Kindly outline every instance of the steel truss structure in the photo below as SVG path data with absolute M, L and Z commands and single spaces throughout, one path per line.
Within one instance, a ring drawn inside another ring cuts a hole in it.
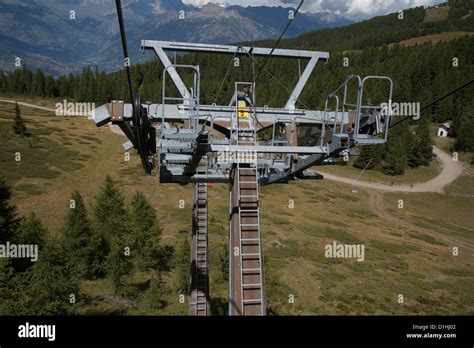
M 260 212 L 259 185 L 283 182 L 304 176 L 304 170 L 334 156 L 350 151 L 356 145 L 380 144 L 386 142 L 391 118 L 391 104 L 393 84 L 390 78 L 382 76 L 349 76 L 335 91 L 327 96 L 324 110 L 311 110 L 295 108 L 300 96 L 318 62 L 329 60 L 329 53 L 325 52 L 219 45 L 143 40 L 142 45 L 143 50 L 153 50 L 164 66 L 161 104 L 142 103 L 138 94 L 134 95 L 133 105 L 116 100 L 93 111 L 93 119 L 98 127 L 110 122 L 118 125 L 129 139 L 124 145 L 124 150 L 137 149 L 147 173 L 158 166 L 161 183 L 194 184 L 191 289 L 189 296 L 189 315 L 208 315 L 210 310 L 208 263 L 207 183 L 229 183 L 229 315 L 266 315 L 266 309 Z M 201 74 L 199 66 L 173 64 L 167 54 L 172 51 L 211 53 L 250 57 L 267 56 L 308 60 L 305 68 L 285 105 L 280 108 L 257 106 L 255 98 L 255 82 L 235 82 L 235 91 L 229 105 L 201 105 L 200 100 L 200 84 Z M 364 91 L 367 84 L 375 80 L 386 82 L 388 94 L 384 103 L 372 105 L 363 101 L 368 97 Z M 308 145 L 300 146 L 299 137 L 306 127 L 313 141 Z M 186 86 L 180 74 L 183 69 L 192 73 L 192 86 Z M 168 95 L 169 77 L 179 94 Z M 260 134 L 271 134 L 270 139 L 263 139 Z M 356 95 L 356 100 L 351 103 L 349 95 Z

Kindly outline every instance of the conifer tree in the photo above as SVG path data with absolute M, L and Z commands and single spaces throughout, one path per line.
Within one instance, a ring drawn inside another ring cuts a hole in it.
M 382 170 L 384 174 L 391 175 L 400 175 L 404 174 L 407 161 L 406 151 L 403 140 L 403 136 L 401 136 L 400 132 L 396 132 L 398 133 L 391 135 L 387 144 L 387 151 L 384 158 L 384 162 Z
M 22 137 L 26 135 L 27 128 L 23 119 L 21 116 L 21 112 L 18 103 L 15 103 L 15 116 L 13 128 L 15 133 L 22 136 Z
M 417 147 L 416 141 L 417 141 L 416 137 L 408 127 L 408 125 L 406 126 L 405 137 L 405 145 L 407 157 L 407 164 L 412 168 L 416 167 L 419 165 L 417 160 L 416 151 L 416 145 Z
M 100 235 L 93 233 L 92 227 L 87 215 L 87 212 L 82 197 L 78 191 L 74 191 L 71 196 L 68 206 L 64 225 L 62 229 L 63 235 L 62 242 L 62 246 L 67 258 L 67 265 L 72 271 L 80 277 L 88 277 L 101 275 L 102 271 L 101 256 L 102 252 L 101 247 L 102 243 Z M 102 260 L 106 256 L 102 255 Z
M 48 233 L 41 221 L 34 213 L 30 213 L 28 216 L 23 218 L 20 225 L 17 233 L 14 239 L 16 243 L 21 244 L 37 244 L 41 248 L 45 245 Z
M 37 69 L 34 75 L 33 76 L 32 89 L 33 87 L 33 95 L 37 97 L 44 97 L 45 95 L 45 76 L 41 69 Z
M 432 145 L 433 143 L 431 138 L 429 125 L 430 123 L 429 118 L 425 117 L 422 117 L 419 122 L 418 126 L 416 129 L 416 139 L 415 143 L 414 152 L 417 164 L 420 165 L 428 166 L 432 159 Z
M 354 167 L 361 169 L 365 168 L 369 170 L 374 168 L 381 162 L 383 155 L 384 149 L 384 145 L 367 145 L 360 148 L 360 154 L 357 158 L 354 163 Z
M 117 187 L 115 182 L 108 175 L 96 198 L 93 206 L 94 226 L 97 232 L 101 234 L 108 242 L 109 244 L 114 240 L 119 240 L 125 243 L 130 243 L 130 241 L 124 240 L 130 238 L 128 219 L 128 214 L 124 204 L 124 200 L 123 195 Z
M 131 232 L 134 239 L 133 248 L 135 257 L 140 268 L 153 267 L 157 267 L 161 257 L 159 242 L 161 237 L 162 230 L 157 219 L 156 213 L 154 209 L 146 199 L 143 193 L 137 192 L 132 199 L 130 219 L 131 223 Z
M 38 260 L 31 269 L 27 290 L 30 300 L 28 306 L 32 315 L 66 315 L 75 313 L 75 304 L 70 302 L 75 302 L 79 300 L 80 295 L 79 288 L 76 278 L 69 272 L 66 266 L 66 258 L 61 247 L 59 242 L 55 240 L 48 240 L 41 252 Z
M 14 205 L 10 205 L 11 193 L 10 187 L 6 183 L 4 179 L 0 178 L 0 244 L 3 244 L 7 241 L 11 240 L 17 229 L 20 219 L 17 217 L 16 208 Z
M 112 281 L 115 293 L 123 295 L 127 294 L 129 289 L 125 280 L 125 276 L 129 276 L 132 272 L 133 268 L 131 257 L 124 248 L 117 244 L 114 244 L 107 258 L 107 274 Z
M 162 309 L 166 304 L 165 297 L 168 292 L 168 290 L 163 280 L 159 270 L 157 270 L 150 281 L 149 287 L 146 291 L 142 299 L 142 304 L 148 308 L 157 309 Z
M 19 312 L 15 310 L 17 306 L 17 302 L 16 295 L 17 294 L 15 274 L 12 266 L 9 259 L 4 258 L 0 258 L 0 315 L 9 315 L 18 314 Z
M 456 125 L 457 140 L 454 148 L 458 151 L 474 151 L 474 116 L 472 110 L 468 111 L 466 117 L 462 118 Z
M 31 213 L 27 216 L 22 219 L 18 229 L 13 239 L 16 244 L 21 244 L 38 245 L 38 253 L 42 254 L 42 250 L 45 245 L 47 239 L 48 233 L 47 229 L 44 226 L 41 221 L 34 213 Z M 12 264 L 17 272 L 24 272 L 29 269 L 33 264 L 30 259 L 24 258 L 18 258 L 12 260 Z

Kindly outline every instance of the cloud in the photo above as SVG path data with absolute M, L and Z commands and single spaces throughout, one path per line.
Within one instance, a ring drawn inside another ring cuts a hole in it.
M 444 0 L 305 0 L 301 10 L 304 12 L 327 12 L 339 14 L 351 19 L 360 20 L 379 15 L 386 14 L 400 10 L 418 6 L 428 6 L 443 2 Z M 259 6 L 257 5 L 297 7 L 301 0 L 183 0 L 184 3 L 200 7 L 210 2 L 218 3 L 222 4 L 227 3 L 234 5 L 249 6 Z

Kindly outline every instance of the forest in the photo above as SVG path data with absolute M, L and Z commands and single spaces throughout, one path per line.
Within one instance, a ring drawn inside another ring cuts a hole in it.
M 117 296 L 135 296 L 139 306 L 161 309 L 167 305 L 163 299 L 168 292 L 188 293 L 189 245 L 185 243 L 175 248 L 162 244 L 160 238 L 162 230 L 155 211 L 144 195 L 138 191 L 128 203 L 113 180 L 108 176 L 98 190 L 92 204 L 86 207 L 80 192 L 75 191 L 64 205 L 66 215 L 60 235 L 53 237 L 35 214 L 19 217 L 11 201 L 12 191 L 4 181 L 0 179 L 0 243 L 33 243 L 39 246 L 42 257 L 35 264 L 29 260 L 0 258 L 0 315 L 52 315 L 76 314 L 75 303 L 90 300 L 81 294 L 80 282 L 92 279 L 109 279 Z M 452 7 L 446 20 L 424 23 L 425 13 L 421 7 L 405 11 L 403 22 L 395 14 L 380 17 L 345 27 L 306 34 L 296 39 L 283 41 L 282 47 L 301 49 L 329 50 L 332 56 L 326 64 L 320 63 L 305 89 L 297 108 L 323 109 L 325 96 L 332 91 L 350 74 L 391 76 L 394 82 L 394 101 L 426 104 L 474 77 L 474 36 L 465 36 L 446 42 L 420 44 L 408 47 L 397 43 L 405 39 L 449 31 L 473 30 L 473 16 L 465 17 L 474 6 L 474 0 L 450 3 Z M 453 122 L 450 135 L 456 137 L 455 149 L 461 151 L 474 151 L 473 85 L 425 110 L 418 122 L 405 122 L 392 129 L 388 144 L 364 147 L 354 164 L 358 168 L 377 168 L 389 175 L 401 175 L 407 168 L 428 165 L 432 159 L 431 123 Z M 129 94 L 124 71 L 107 74 L 98 67 L 84 67 L 80 75 L 47 76 L 40 70 L 33 71 L 24 65 L 9 73 L 0 71 L 0 95 L 5 96 L 22 96 L 86 102 L 94 102 L 98 105 L 117 99 L 128 101 Z M 171 58 L 182 64 L 199 64 L 202 72 L 201 101 L 206 104 L 215 103 L 227 104 L 233 91 L 235 81 L 252 81 L 264 58 L 241 57 L 237 66 L 226 56 L 188 54 Z M 259 105 L 283 106 L 298 78 L 299 70 L 304 68 L 304 62 L 276 59 L 270 60 L 257 82 L 257 100 Z M 160 103 L 163 67 L 157 60 L 132 66 L 133 82 L 145 101 Z M 135 291 L 130 280 L 138 272 L 146 272 L 152 275 L 144 291 Z M 18 136 L 29 136 L 18 107 L 13 127 Z M 162 280 L 162 275 L 171 268 L 177 275 L 171 288 Z M 376 87 L 371 88 L 373 103 L 382 100 L 385 91 Z M 229 66 L 230 71 L 219 94 L 221 83 Z M 266 41 L 252 44 L 270 45 L 274 42 Z
M 455 40 L 406 46 L 399 44 L 399 40 L 448 31 L 471 30 L 474 16 L 469 15 L 469 10 L 474 2 L 470 0 L 462 2 L 453 2 L 446 20 L 424 23 L 425 10 L 421 7 L 404 11 L 403 20 L 399 20 L 396 13 L 375 18 L 348 26 L 305 34 L 298 38 L 283 41 L 282 47 L 318 50 L 328 49 L 332 55 L 327 63 L 320 62 L 301 95 L 297 108 L 322 110 L 325 96 L 332 91 L 350 74 L 367 75 L 386 75 L 394 80 L 394 94 L 393 101 L 425 104 L 457 87 L 474 76 L 474 36 L 462 36 Z M 8 74 L 0 71 L 0 94 L 5 95 L 20 95 L 46 98 L 65 99 L 83 102 L 94 102 L 98 105 L 116 99 L 128 101 L 129 95 L 124 70 L 107 74 L 98 67 L 84 67 L 81 74 L 55 77 L 45 75 L 41 70 L 31 71 L 26 65 Z M 220 55 L 200 54 L 189 54 L 169 57 L 182 64 L 199 64 L 201 69 L 201 104 L 227 104 L 233 92 L 235 81 L 251 81 L 255 79 L 255 72 L 261 68 L 265 59 L 246 55 L 239 58 L 238 64 L 229 64 L 230 57 Z M 422 112 L 422 116 L 436 123 L 452 122 L 450 135 L 457 138 L 455 149 L 459 151 L 474 151 L 473 85 Z M 295 60 L 272 58 L 258 76 L 256 88 L 257 104 L 280 107 L 284 105 L 306 62 Z M 412 137 L 413 125 L 403 126 L 393 132 L 388 147 L 367 147 L 363 152 L 382 152 L 376 158 L 391 158 L 389 148 L 399 148 L 391 155 L 407 157 L 397 165 L 397 170 L 385 169 L 385 173 L 393 175 L 402 174 L 406 167 L 428 163 L 424 160 L 411 160 L 410 158 L 428 158 L 412 152 L 431 152 L 425 149 L 415 150 L 422 143 L 430 144 L 429 138 L 422 140 L 415 134 L 426 134 L 426 130 L 416 132 Z M 140 90 L 143 101 L 160 103 L 163 68 L 158 60 L 131 66 L 134 87 Z M 383 101 L 385 91 L 374 85 L 370 91 L 372 103 Z M 269 41 L 249 43 L 262 46 L 273 44 Z M 229 66 L 229 75 L 220 85 Z M 420 122 L 421 127 L 429 127 L 424 122 Z M 358 161 L 355 165 L 363 165 L 364 161 Z M 392 147 L 393 142 L 401 143 Z
M 41 256 L 37 262 L 19 258 L 0 258 L 0 315 L 57 315 L 78 314 L 77 310 L 92 301 L 80 288 L 80 282 L 108 278 L 112 284 L 114 295 L 133 297 L 139 307 L 144 307 L 154 310 L 163 309 L 167 304 L 164 296 L 173 291 L 180 293 L 187 293 L 189 285 L 189 245 L 184 243 L 176 248 L 160 243 L 162 229 L 153 207 L 141 192 L 136 192 L 128 206 L 124 200 L 123 194 L 109 175 L 99 189 L 91 208 L 87 208 L 80 193 L 75 190 L 63 207 L 67 211 L 60 236 L 54 236 L 49 232 L 36 215 L 18 216 L 15 205 L 11 204 L 11 190 L 4 181 L 0 179 L 0 245 L 37 245 Z M 138 272 L 151 274 L 150 279 L 139 292 L 131 279 Z M 170 286 L 166 285 L 162 278 L 163 272 L 174 270 L 177 275 L 175 282 Z

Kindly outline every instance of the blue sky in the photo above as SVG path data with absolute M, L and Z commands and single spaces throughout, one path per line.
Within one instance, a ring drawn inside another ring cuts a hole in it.
M 329 11 L 353 19 L 363 19 L 392 12 L 416 6 L 428 6 L 443 2 L 440 0 L 305 0 L 302 10 L 306 12 L 314 12 Z M 209 2 L 224 4 L 228 4 L 246 6 L 256 6 L 260 5 L 275 6 L 294 6 L 299 4 L 300 0 L 183 0 L 184 3 L 197 6 L 201 6 Z

